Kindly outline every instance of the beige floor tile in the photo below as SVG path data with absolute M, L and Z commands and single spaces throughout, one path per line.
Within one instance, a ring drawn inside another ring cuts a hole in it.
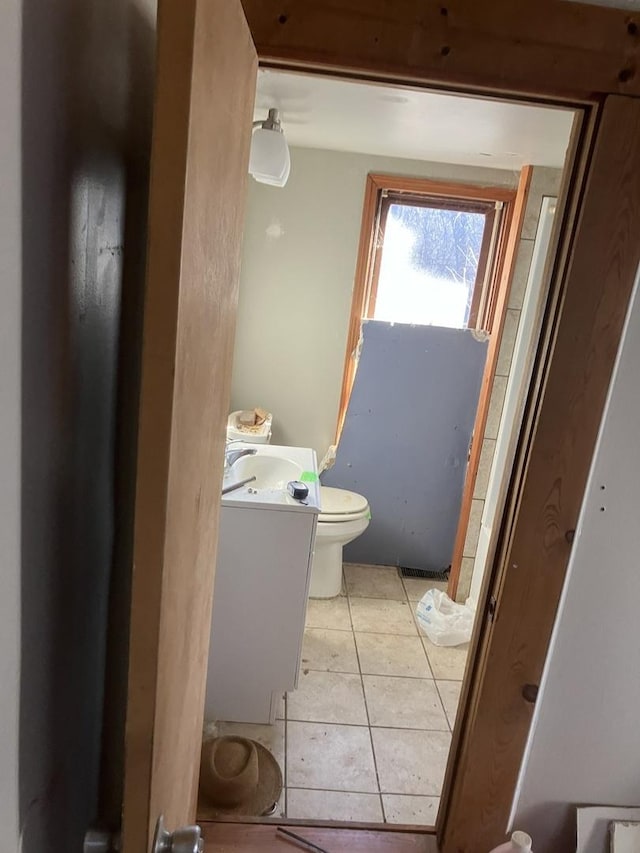
M 280 720 L 284 720 L 286 717 L 286 708 L 285 704 L 286 700 L 286 696 L 284 693 L 278 703 L 276 711 L 276 719 Z
M 359 669 L 353 632 L 333 630 L 306 628 L 304 634 L 302 656 L 302 669 L 358 673 Z
M 311 671 L 301 672 L 298 689 L 288 694 L 287 715 L 288 720 L 367 725 L 368 721 L 360 675 L 331 672 Z
M 438 589 L 446 591 L 448 585 L 446 581 L 437 581 L 421 578 L 403 578 L 403 582 L 409 601 L 418 602 L 429 589 Z
M 405 678 L 367 675 L 363 677 L 366 702 L 371 726 L 392 727 L 441 731 L 448 731 L 449 727 L 442 703 L 434 681 L 430 679 Z
M 369 794 L 290 788 L 287 793 L 288 801 L 288 818 L 301 819 L 370 822 L 383 822 L 383 817 L 379 794 Z
M 349 596 L 402 600 L 405 599 L 404 589 L 397 568 L 391 567 L 371 566 L 355 564 L 344 564 L 344 570 L 347 592 Z
M 351 620 L 349 610 L 348 602 L 346 597 L 339 596 L 333 599 L 322 600 L 322 599 L 308 599 L 306 619 L 306 626 L 316 628 L 342 630 L 351 630 Z
M 432 677 L 423 645 L 418 637 L 410 636 L 401 636 L 385 634 L 355 633 L 356 641 L 361 671 L 366 674 L 381 675 L 390 675 L 421 678 L 428 678 Z
M 417 630 L 412 613 L 412 607 L 405 601 L 393 601 L 369 598 L 355 598 L 350 598 L 351 614 L 354 631 L 369 633 L 377 633 L 416 636 Z
M 462 681 L 456 681 L 438 680 L 437 686 L 447 717 L 451 729 L 453 729 L 458 708 L 462 685 Z
M 393 793 L 432 796 L 440 796 L 452 736 L 447 732 L 421 731 L 395 729 L 371 728 L 381 793 Z
M 218 736 L 236 735 L 256 740 L 268 749 L 276 759 L 284 775 L 285 765 L 285 724 L 283 720 L 276 720 L 275 725 L 265 725 L 223 722 L 218 723 Z
M 378 788 L 369 731 L 367 727 L 336 725 L 302 722 L 287 722 L 287 785 L 296 788 L 313 788 L 325 790 L 350 791 L 365 793 L 376 793 Z
M 399 795 L 384 794 L 382 798 L 384 807 L 385 818 L 388 823 L 406 824 L 424 826 L 435 826 L 436 818 L 440 801 L 438 797 Z
M 468 644 L 454 647 L 449 647 L 435 646 L 428 638 L 423 636 L 423 642 L 433 675 L 437 680 L 441 679 L 446 680 L 463 680 L 465 668 L 468 652 Z

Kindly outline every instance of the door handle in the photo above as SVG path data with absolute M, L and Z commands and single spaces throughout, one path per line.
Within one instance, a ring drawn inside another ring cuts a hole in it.
M 180 827 L 171 833 L 165 828 L 162 814 L 157 820 L 151 853 L 204 853 L 204 841 L 201 834 L 201 829 L 198 825 Z

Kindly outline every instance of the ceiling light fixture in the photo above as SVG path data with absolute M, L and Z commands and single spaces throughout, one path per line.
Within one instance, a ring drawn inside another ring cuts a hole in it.
M 289 149 L 283 133 L 278 110 L 274 108 L 268 110 L 267 120 L 254 122 L 249 165 L 249 172 L 256 181 L 278 187 L 284 187 L 288 179 L 290 171 L 290 158 Z

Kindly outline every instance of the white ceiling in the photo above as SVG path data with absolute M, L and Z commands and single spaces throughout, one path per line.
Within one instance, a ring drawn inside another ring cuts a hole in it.
M 432 161 L 515 169 L 527 164 L 559 167 L 563 165 L 573 117 L 570 111 L 497 101 L 311 75 L 305 75 L 261 69 L 258 76 L 255 119 L 265 119 L 267 108 L 280 108 L 283 129 L 290 145 Z

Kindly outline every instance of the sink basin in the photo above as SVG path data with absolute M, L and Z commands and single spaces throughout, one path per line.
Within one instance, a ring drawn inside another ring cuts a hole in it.
M 246 448 L 255 449 L 257 453 L 239 458 L 224 474 L 223 487 L 228 487 L 254 476 L 254 481 L 222 495 L 221 503 L 223 507 L 278 510 L 318 513 L 320 508 L 320 485 L 318 477 L 316 453 L 311 449 L 292 446 L 260 445 L 247 443 L 238 446 L 238 449 Z M 287 491 L 287 484 L 293 480 L 304 480 L 309 489 L 308 498 L 304 501 L 295 500 Z
M 303 471 L 299 464 L 290 459 L 277 456 L 262 454 L 258 451 L 256 455 L 242 457 L 233 465 L 225 481 L 225 485 L 254 476 L 257 480 L 247 485 L 253 488 L 260 489 L 286 489 L 289 481 L 299 479 Z

